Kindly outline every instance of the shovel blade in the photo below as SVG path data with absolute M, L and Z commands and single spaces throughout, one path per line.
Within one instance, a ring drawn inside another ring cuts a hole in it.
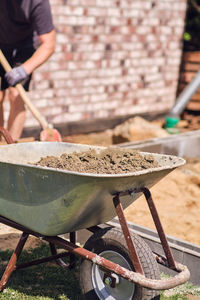
M 62 138 L 59 132 L 55 129 L 48 128 L 46 129 L 42 131 L 41 130 L 40 137 L 40 141 L 49 141 L 62 142 Z

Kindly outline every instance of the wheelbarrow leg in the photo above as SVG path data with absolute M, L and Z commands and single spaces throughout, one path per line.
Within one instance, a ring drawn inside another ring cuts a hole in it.
M 61 258 L 57 258 L 56 260 L 55 258 L 55 261 L 60 267 L 67 268 L 69 267 L 69 264 L 66 264 Z M 49 244 L 52 255 L 57 255 L 57 251 L 55 246 L 56 245 L 50 242 L 49 243 Z
M 143 274 L 142 272 L 143 272 L 142 268 L 138 255 L 131 237 L 127 222 L 126 221 L 123 210 L 120 200 L 120 196 L 128 195 L 129 194 L 130 195 L 135 192 L 136 193 L 143 193 L 145 197 L 149 207 L 152 217 L 158 233 L 163 249 L 167 259 L 168 265 L 172 270 L 176 270 L 176 266 L 174 258 L 170 248 L 163 228 L 156 208 L 149 189 L 145 187 L 137 189 L 118 193 L 114 196 L 113 201 L 119 221 L 120 224 L 128 247 L 131 259 L 135 268 L 136 272 Z
M 59 258 L 55 260 L 57 264 L 58 265 L 62 267 L 72 269 L 75 265 L 76 261 L 76 257 L 73 253 L 69 252 L 69 257 L 70 261 L 69 263 L 65 263 L 61 258 Z M 49 242 L 50 249 L 52 254 L 55 255 L 57 255 L 57 251 L 56 247 L 54 243 Z M 74 244 L 76 244 L 76 232 L 71 232 L 70 235 L 70 242 Z
M 140 273 L 140 274 L 144 275 L 144 273 L 139 257 L 133 240 L 124 214 L 123 209 L 121 204 L 119 195 L 117 194 L 113 199 L 113 201 L 116 211 L 122 230 L 124 237 L 126 241 L 130 256 L 134 267 L 136 272 Z
M 23 232 L 15 250 L 11 257 L 7 266 L 1 279 L 0 284 L 0 291 L 3 291 L 12 273 L 15 269 L 16 267 L 16 263 L 21 253 L 29 235 L 30 234 L 26 234 L 28 233 Z
M 158 233 L 162 246 L 164 251 L 170 268 L 176 270 L 175 261 L 172 253 L 170 248 L 164 231 L 158 214 L 157 210 L 150 192 L 148 188 L 142 188 L 142 192 L 143 192 L 149 207 L 152 217 Z
M 70 268 L 73 268 L 75 266 L 76 262 L 76 257 L 72 252 L 70 255 Z M 76 244 L 76 232 L 70 232 L 70 242 L 74 244 Z

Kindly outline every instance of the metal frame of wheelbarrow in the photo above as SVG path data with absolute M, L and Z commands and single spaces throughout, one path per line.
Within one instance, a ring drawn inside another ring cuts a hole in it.
M 130 257 L 135 271 L 131 271 L 96 254 L 81 247 L 76 245 L 76 232 L 71 232 L 69 241 L 66 240 L 58 236 L 44 236 L 39 233 L 32 231 L 25 227 L 2 216 L 0 216 L 0 222 L 4 224 L 19 230 L 23 232 L 4 272 L 0 281 L 0 292 L 4 289 L 13 271 L 19 269 L 28 267 L 55 260 L 58 265 L 71 268 L 73 267 L 75 261 L 75 257 L 78 256 L 88 260 L 97 265 L 104 270 L 105 274 L 104 278 L 109 277 L 112 281 L 112 286 L 115 286 L 115 278 L 112 274 L 116 274 L 134 283 L 146 288 L 157 290 L 162 290 L 169 289 L 184 283 L 190 279 L 190 273 L 187 267 L 175 261 L 162 226 L 159 216 L 150 192 L 147 187 L 140 188 L 116 193 L 113 196 L 113 202 L 129 252 Z M 145 277 L 143 269 L 133 240 L 126 220 L 120 200 L 121 197 L 135 193 L 140 193 L 142 192 L 146 199 L 162 245 L 166 257 L 154 253 L 157 262 L 179 273 L 173 277 L 161 280 L 150 279 Z M 49 244 L 52 255 L 47 257 L 21 264 L 17 264 L 18 259 L 29 236 L 32 235 L 43 240 L 48 242 Z M 8 133 L 4 128 L 0 127 L 0 135 L 3 135 L 8 144 L 13 143 L 12 139 Z M 99 226 L 95 226 L 86 229 L 94 233 L 102 228 Z M 71 257 L 69 263 L 65 264 L 61 258 L 67 256 Z M 58 254 L 55 245 L 67 251 Z

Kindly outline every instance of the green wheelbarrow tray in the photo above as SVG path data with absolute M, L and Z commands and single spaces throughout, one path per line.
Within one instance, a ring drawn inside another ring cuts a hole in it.
M 181 166 L 185 163 L 184 159 L 175 156 L 159 154 L 153 154 L 155 160 L 158 161 L 160 167 L 148 169 L 131 173 L 110 175 L 106 174 L 97 174 L 81 173 L 31 165 L 33 163 L 48 155 L 59 156 L 64 153 L 77 152 L 85 151 L 92 148 L 99 150 L 105 147 L 99 147 L 79 144 L 48 142 L 32 142 L 28 143 L 23 143 L 0 146 L 0 215 L 22 225 L 29 229 L 46 236 L 53 236 L 76 231 L 80 229 L 87 228 L 110 221 L 117 215 L 112 201 L 114 193 L 146 187 L 150 188 L 175 168 Z M 133 193 L 123 196 L 122 202 L 123 210 L 127 207 L 143 193 Z M 140 154 L 147 154 L 144 151 Z

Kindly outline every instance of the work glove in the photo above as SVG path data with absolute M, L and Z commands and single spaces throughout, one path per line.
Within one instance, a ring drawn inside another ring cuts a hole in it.
M 19 83 L 23 81 L 28 75 L 28 74 L 22 65 L 19 66 L 14 68 L 10 71 L 5 74 L 5 77 L 7 81 L 10 86 L 14 86 Z

